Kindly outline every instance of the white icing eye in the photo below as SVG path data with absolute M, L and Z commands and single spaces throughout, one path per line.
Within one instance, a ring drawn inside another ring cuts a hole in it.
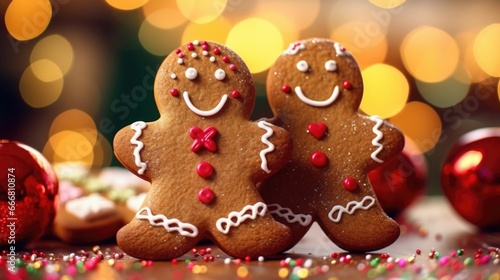
M 337 65 L 335 61 L 333 60 L 327 60 L 329 61 L 325 62 L 325 69 L 328 71 L 332 72 L 337 70 Z
M 191 67 L 187 69 L 186 68 L 185 74 L 186 78 L 187 78 L 191 80 L 195 79 L 197 77 L 197 73 L 198 74 L 196 69 Z
M 296 65 L 297 69 L 302 72 L 304 72 L 308 71 L 309 68 L 308 63 L 304 60 L 299 61 Z
M 223 80 L 226 76 L 226 75 L 225 71 L 219 68 L 219 70 L 218 68 L 215 72 L 215 76 L 217 80 Z

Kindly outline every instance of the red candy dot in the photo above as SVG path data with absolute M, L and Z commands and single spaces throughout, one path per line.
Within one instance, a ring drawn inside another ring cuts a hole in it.
M 229 67 L 230 70 L 235 71 L 236 70 L 236 66 L 234 64 L 230 64 Z
M 228 57 L 227 56 L 223 56 L 222 59 L 225 63 L 229 63 L 230 61 Z
M 215 197 L 215 193 L 211 189 L 207 188 L 203 188 L 199 191 L 198 196 L 198 198 L 201 202 L 205 204 L 210 204 L 208 203 L 212 202 Z
M 352 88 L 352 85 L 350 81 L 344 81 L 343 83 L 343 87 L 344 89 L 348 89 L 348 90 Z
M 181 50 L 180 49 L 176 49 L 175 52 L 177 54 L 181 53 Z
M 290 93 L 291 91 L 291 87 L 288 85 L 286 84 L 281 87 L 281 91 L 285 93 Z
M 204 50 L 208 50 L 209 48 L 208 44 L 207 44 L 205 41 L 203 45 L 202 43 L 202 49 Z
M 352 177 L 348 177 L 344 179 L 343 184 L 344 188 L 347 190 L 352 191 L 356 189 L 357 188 L 357 184 L 356 180 Z
M 191 43 L 189 43 L 187 47 L 189 49 L 187 50 L 193 51 L 194 49 L 194 45 Z
M 213 166 L 210 163 L 203 161 L 197 165 L 196 170 L 197 174 L 203 178 L 207 178 L 211 176 L 212 175 L 214 170 Z
M 179 90 L 175 88 L 174 88 L 170 90 L 170 94 L 173 96 L 178 96 L 179 94 Z
M 238 90 L 234 90 L 231 92 L 231 96 L 234 98 L 238 98 L 240 96 L 240 92 Z
M 185 57 L 183 53 L 179 53 L 176 55 L 180 58 L 184 58 Z
M 219 48 L 215 47 L 214 50 L 214 54 L 219 55 L 221 52 Z
M 320 151 L 317 151 L 313 153 L 310 159 L 310 160 L 313 165 L 317 167 L 321 167 L 325 166 L 328 162 L 328 158 L 327 157 L 324 153 Z

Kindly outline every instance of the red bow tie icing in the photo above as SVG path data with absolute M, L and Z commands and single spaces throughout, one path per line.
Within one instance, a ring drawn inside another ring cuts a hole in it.
M 189 131 L 189 136 L 193 139 L 195 140 L 191 146 L 191 150 L 196 153 L 200 148 L 204 147 L 209 151 L 214 153 L 217 149 L 217 144 L 212 139 L 217 133 L 216 127 L 210 126 L 203 130 L 197 126 L 193 126 Z
M 319 140 L 324 137 L 324 136 L 326 132 L 327 128 L 326 124 L 322 123 L 312 123 L 308 125 L 308 132 L 313 136 Z

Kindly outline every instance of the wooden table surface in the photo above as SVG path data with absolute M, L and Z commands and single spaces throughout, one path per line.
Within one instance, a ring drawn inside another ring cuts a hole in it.
M 4 258 L 2 266 L 4 274 L 0 275 L 0 279 L 168 279 L 358 279 L 484 279 L 493 280 L 500 279 L 500 261 L 498 247 L 500 247 L 500 233 L 484 233 L 462 220 L 443 197 L 425 197 L 408 209 L 404 214 L 404 220 L 400 220 L 402 235 L 394 244 L 380 251 L 363 254 L 349 254 L 341 250 L 328 240 L 316 224 L 299 244 L 284 254 L 263 260 L 244 261 L 229 258 L 212 244 L 203 244 L 196 248 L 197 253 L 189 253 L 175 262 L 148 262 L 121 255 L 120 249 L 112 243 L 95 246 L 70 246 L 54 240 L 43 240 L 36 243 L 32 249 L 44 254 L 34 255 L 32 251 L 20 256 L 27 260 L 17 262 L 15 274 L 10 274 L 7 270 L 9 266 Z M 102 261 L 88 261 L 99 252 L 105 256 Z M 88 255 L 87 261 L 83 256 Z

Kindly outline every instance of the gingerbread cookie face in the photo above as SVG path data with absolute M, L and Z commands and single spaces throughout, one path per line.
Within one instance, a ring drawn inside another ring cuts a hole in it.
M 291 238 L 290 230 L 273 219 L 255 186 L 259 182 L 277 172 L 291 156 L 291 139 L 285 130 L 265 121 L 249 122 L 255 98 L 254 84 L 247 67 L 235 53 L 226 47 L 216 43 L 195 41 L 177 49 L 168 56 L 159 68 L 155 83 L 155 98 L 161 117 L 153 122 L 136 122 L 118 132 L 114 140 L 115 156 L 131 171 L 153 184 L 133 220 L 117 233 L 117 243 L 129 255 L 139 258 L 160 260 L 176 258 L 191 250 L 201 239 L 210 238 L 223 250 L 230 255 L 238 257 L 269 255 L 285 249 Z
M 384 213 L 378 204 L 367 176 L 368 171 L 390 158 L 399 155 L 404 145 L 403 133 L 387 122 L 375 116 L 367 116 L 358 112 L 363 92 L 361 73 L 354 59 L 348 51 L 338 43 L 323 39 L 312 39 L 293 43 L 277 60 L 269 72 L 267 84 L 268 99 L 280 125 L 286 128 L 292 136 L 294 148 L 292 158 L 287 165 L 274 176 L 262 183 L 261 193 L 274 217 L 291 228 L 294 236 L 292 244 L 296 244 L 308 230 L 313 221 L 317 221 L 329 238 L 341 248 L 351 251 L 367 251 L 376 250 L 389 245 L 399 237 L 399 226 Z

